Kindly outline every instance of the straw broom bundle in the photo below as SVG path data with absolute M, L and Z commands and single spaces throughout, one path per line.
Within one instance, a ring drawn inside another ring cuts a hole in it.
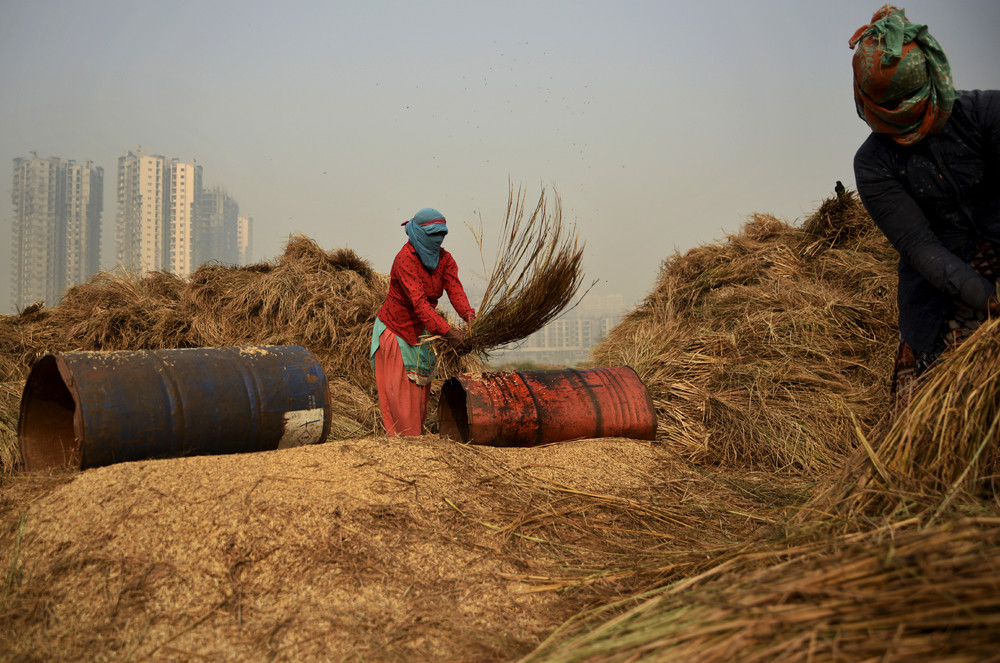
M 510 188 L 496 259 L 477 316 L 466 331 L 465 342 L 473 354 L 486 355 L 498 347 L 525 339 L 569 308 L 583 283 L 582 260 L 584 246 L 578 241 L 575 232 L 567 232 L 562 222 L 561 201 L 558 194 L 553 194 L 554 204 L 550 205 L 544 188 L 530 216 L 525 210 L 526 198 L 523 190 Z M 436 351 L 447 353 L 448 346 L 436 339 Z M 482 236 L 481 232 L 475 235 L 482 253 Z

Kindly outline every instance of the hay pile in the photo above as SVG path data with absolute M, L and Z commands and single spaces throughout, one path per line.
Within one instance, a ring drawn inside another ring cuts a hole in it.
M 766 470 L 822 473 L 839 466 L 853 448 L 855 420 L 868 429 L 884 414 L 893 351 L 897 338 L 895 300 L 895 253 L 872 222 L 856 196 L 850 193 L 824 202 L 803 228 L 793 227 L 773 217 L 759 214 L 723 243 L 700 247 L 664 261 L 657 285 L 638 308 L 629 314 L 592 355 L 595 365 L 631 365 L 652 392 L 658 415 L 658 436 L 693 459 Z
M 740 548 L 735 547 L 704 567 L 687 566 L 683 579 L 574 617 L 522 662 L 655 660 L 688 661 L 804 661 L 827 660 L 972 661 L 996 660 L 1000 639 L 1000 514 L 996 482 L 1000 472 L 1000 381 L 1000 321 L 991 321 L 923 376 L 913 402 L 896 420 L 882 423 L 857 449 L 841 473 L 817 483 L 810 499 L 789 509 L 794 515 Z
M 763 459 L 782 460 L 798 436 L 808 436 L 813 450 L 844 466 L 817 473 L 812 466 L 795 462 L 807 500 L 788 503 L 788 519 L 772 512 L 777 527 L 725 552 L 703 568 L 687 566 L 679 580 L 575 616 L 523 662 L 644 660 L 711 661 L 913 660 L 994 661 L 1000 642 L 1000 546 L 1000 498 L 1000 320 L 988 323 L 925 374 L 910 406 L 893 421 L 887 390 L 895 337 L 890 300 L 892 272 L 872 261 L 881 254 L 887 269 L 895 262 L 852 197 L 826 201 L 800 233 L 759 215 L 731 243 L 758 250 L 754 271 L 739 263 L 739 254 L 706 265 L 703 277 L 687 261 L 701 257 L 696 251 L 665 264 L 659 288 L 617 333 L 650 340 L 658 333 L 679 345 L 673 352 L 647 352 L 646 374 L 658 380 L 662 408 L 681 407 L 666 432 L 682 439 L 693 432 L 707 439 L 707 448 L 688 450 L 690 458 L 761 465 Z M 728 386 L 746 394 L 726 426 L 711 416 L 718 389 Z M 826 290 L 832 320 L 824 324 L 800 295 Z M 844 301 L 852 293 L 872 307 L 868 318 Z M 827 390 L 817 389 L 802 375 L 813 376 L 828 370 Z M 775 261 L 765 259 L 761 239 L 782 238 L 768 253 Z M 855 385 L 855 394 L 838 387 L 846 382 Z M 736 292 L 747 296 L 737 307 Z M 719 258 L 725 247 L 710 248 Z

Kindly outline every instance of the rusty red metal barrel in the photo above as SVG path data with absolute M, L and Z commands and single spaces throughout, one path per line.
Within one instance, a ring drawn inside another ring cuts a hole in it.
M 438 417 L 441 435 L 467 443 L 497 446 L 530 446 L 576 439 L 606 437 L 624 437 L 649 440 L 655 439 L 656 417 L 650 393 L 632 368 L 625 366 L 604 368 L 498 372 L 459 375 L 446 381 L 442 387 Z
M 331 427 L 331 411 L 325 373 L 314 355 L 300 346 L 253 346 L 110 352 L 81 352 L 45 355 L 32 367 L 23 390 L 18 427 L 18 439 L 25 470 L 67 467 L 87 468 L 147 458 L 251 452 L 325 441 Z

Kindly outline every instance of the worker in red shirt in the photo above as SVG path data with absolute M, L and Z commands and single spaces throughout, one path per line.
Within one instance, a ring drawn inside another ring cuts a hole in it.
M 375 372 L 381 413 L 387 434 L 398 436 L 421 436 L 428 405 L 431 379 L 435 362 L 430 343 L 420 343 L 424 334 L 442 336 L 460 355 L 468 352 L 462 329 L 452 327 L 435 309 L 442 293 L 446 291 L 450 302 L 462 319 L 469 323 L 476 317 L 458 276 L 458 268 L 452 254 L 440 247 L 448 231 L 444 215 L 432 208 L 423 208 L 411 219 L 403 223 L 409 238 L 395 257 L 391 268 L 388 295 L 377 315 L 373 331 L 370 358 Z

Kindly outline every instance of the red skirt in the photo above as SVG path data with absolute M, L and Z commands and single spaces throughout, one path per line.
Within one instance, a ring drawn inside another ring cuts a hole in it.
M 386 433 L 391 436 L 418 436 L 423 434 L 423 425 L 427 412 L 431 387 L 429 383 L 422 386 L 417 384 L 407 376 L 396 335 L 387 328 L 379 336 L 378 348 L 374 355 L 374 365 L 380 408 Z

